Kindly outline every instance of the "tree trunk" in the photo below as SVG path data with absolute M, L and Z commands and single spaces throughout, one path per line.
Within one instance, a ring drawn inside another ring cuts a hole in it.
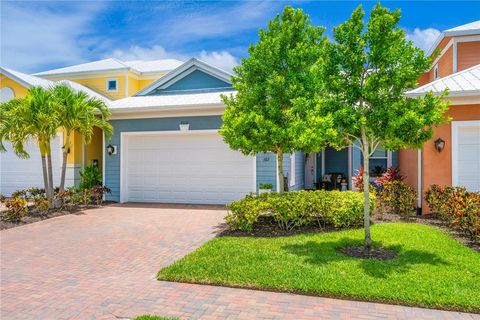
M 369 188 L 370 184 L 369 183 L 369 143 L 366 137 L 364 130 L 362 130 L 362 142 L 363 146 L 362 150 L 364 166 L 363 180 L 364 192 L 364 219 L 365 237 L 365 241 L 364 245 L 367 250 L 370 250 L 371 246 L 370 223 L 370 209 Z
M 68 152 L 70 148 L 70 134 L 68 133 L 66 133 L 66 137 L 64 146 L 63 151 L 62 167 L 61 178 L 60 182 L 59 191 L 64 191 L 66 174 L 66 169 Z
M 49 186 L 47 169 L 46 156 L 45 144 L 43 141 L 39 141 L 39 146 L 41 157 L 42 165 L 42 169 L 44 184 L 45 192 L 48 199 L 51 200 L 49 192 Z
M 46 143 L 47 158 L 48 174 L 49 191 L 51 199 L 52 200 L 53 200 L 54 194 L 53 175 L 52 169 L 53 170 L 52 164 L 51 153 L 51 149 L 50 138 Z
M 283 165 L 283 154 L 282 150 L 278 150 L 276 156 L 277 154 L 277 167 L 278 187 L 278 191 L 279 193 L 283 193 L 285 188 L 284 185 Z

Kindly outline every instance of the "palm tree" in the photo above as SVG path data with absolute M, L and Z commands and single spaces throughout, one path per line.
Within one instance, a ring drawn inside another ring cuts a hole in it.
M 53 181 L 51 151 L 50 139 L 56 136 L 58 126 L 59 126 L 57 113 L 55 111 L 54 102 L 51 91 L 38 87 L 33 87 L 28 90 L 26 97 L 18 98 L 0 104 L 0 151 L 5 152 L 4 142 L 10 142 L 16 155 L 21 158 L 29 158 L 29 155 L 25 149 L 25 143 L 29 141 L 34 140 L 38 145 L 41 157 L 44 183 L 47 196 L 51 204 L 53 197 Z
M 71 135 L 75 132 L 80 133 L 83 137 L 86 144 L 91 142 L 94 127 L 98 127 L 103 130 L 106 140 L 111 137 L 113 130 L 111 124 L 107 121 L 111 114 L 105 103 L 99 99 L 90 97 L 83 91 L 75 91 L 65 84 L 55 86 L 52 90 L 52 93 L 55 104 L 55 108 L 59 120 L 58 124 L 64 131 L 63 159 L 60 184 L 60 191 L 64 191 L 67 157 L 71 144 Z

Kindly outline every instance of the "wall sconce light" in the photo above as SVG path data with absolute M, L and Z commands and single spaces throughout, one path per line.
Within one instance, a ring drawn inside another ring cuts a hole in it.
M 181 121 L 179 125 L 180 131 L 188 131 L 189 129 L 189 122 L 187 121 Z
M 434 141 L 435 149 L 439 152 L 440 152 L 444 149 L 445 145 L 445 141 L 443 139 L 439 138 Z
M 117 147 L 118 146 L 114 145 L 109 144 L 106 148 L 107 152 L 109 155 L 113 155 L 117 154 Z

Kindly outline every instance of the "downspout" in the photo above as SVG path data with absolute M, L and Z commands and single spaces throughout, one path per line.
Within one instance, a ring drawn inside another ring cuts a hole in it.
M 422 150 L 418 148 L 417 155 L 417 183 L 417 190 L 418 194 L 417 205 L 417 215 L 421 215 L 422 213 L 422 200 L 423 196 L 422 191 Z

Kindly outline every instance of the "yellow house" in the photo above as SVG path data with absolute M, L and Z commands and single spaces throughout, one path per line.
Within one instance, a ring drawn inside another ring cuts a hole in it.
M 6 68 L 0 66 L 0 95 L 1 101 L 7 101 L 14 98 L 23 97 L 31 86 L 40 86 L 46 88 L 62 83 L 67 85 L 78 91 L 84 91 L 91 96 L 102 100 L 108 105 L 114 100 L 130 97 L 182 64 L 182 62 L 174 59 L 168 59 L 149 61 L 136 60 L 132 61 L 122 61 L 112 58 L 41 72 L 30 75 Z M 16 190 L 27 188 L 37 185 L 41 187 L 41 171 L 38 167 L 39 162 L 36 158 L 37 151 L 34 145 L 29 146 L 30 159 L 20 160 L 11 152 L 0 154 L 0 194 L 8 194 Z M 103 132 L 96 127 L 91 143 L 87 145 L 79 133 L 73 136 L 73 147 L 68 155 L 67 162 L 67 174 L 66 185 L 77 185 L 80 179 L 79 173 L 82 168 L 96 163 L 102 171 L 103 165 Z M 62 135 L 60 131 L 58 139 L 52 142 L 53 147 L 54 177 L 59 176 L 55 170 L 59 170 L 61 163 Z M 18 180 L 18 176 L 25 177 Z

